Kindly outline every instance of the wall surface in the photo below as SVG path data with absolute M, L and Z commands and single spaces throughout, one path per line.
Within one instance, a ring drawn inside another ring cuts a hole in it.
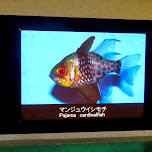
M 0 135 L 0 147 L 9 146 L 22 146 L 41 145 L 54 145 L 69 144 L 73 144 L 100 143 L 118 143 L 122 142 L 124 143 L 133 142 L 131 143 L 138 142 L 151 142 L 152 144 L 152 131 L 112 131 L 110 132 L 106 131 L 104 132 L 88 132 L 62 133 L 55 133 L 35 134 L 16 134 L 4 135 Z
M 0 15 L 10 15 L 43 16 L 47 16 L 68 17 L 75 17 L 96 18 L 101 18 L 122 19 L 135 19 L 148 20 L 152 20 L 152 0 L 0 0 Z M 100 138 L 98 133 L 93 134 L 93 132 L 91 137 L 87 136 L 90 134 L 86 133 L 81 133 L 82 138 L 95 138 L 94 136 L 98 135 L 98 138 Z M 121 137 L 123 142 L 123 136 L 126 137 L 126 133 L 124 132 L 120 132 L 116 133 L 110 132 L 110 136 L 114 136 L 118 133 Z M 12 136 L 5 136 L 6 137 L 5 141 L 9 140 L 9 139 L 13 141 Z M 148 131 L 148 136 L 150 136 L 149 140 L 151 140 L 152 135 L 152 131 Z M 134 131 L 134 137 L 138 137 L 139 133 L 138 131 Z M 144 137 L 146 131 L 142 131 L 140 136 Z M 34 139 L 29 135 L 26 135 L 27 136 L 23 138 Z M 72 133 L 70 134 L 66 134 L 69 135 L 69 139 L 73 136 Z M 3 138 L 4 140 L 4 135 L 1 135 L 0 137 L 1 141 Z M 55 137 L 55 135 L 51 134 L 49 138 L 50 140 L 50 137 Z M 62 138 L 63 138 L 62 134 L 58 135 Z M 104 137 L 109 136 L 109 133 L 108 135 L 104 135 Z M 75 139 L 79 140 L 80 136 Z M 101 133 L 101 137 L 103 136 Z M 17 139 L 15 140 L 19 140 L 21 139 Z M 120 139 L 119 142 L 121 141 Z
M 152 1 L 150 0 L 0 0 L 0 15 L 23 15 L 42 16 L 73 17 L 77 17 L 98 18 L 103 18 L 122 19 L 137 19 L 148 20 L 152 20 Z

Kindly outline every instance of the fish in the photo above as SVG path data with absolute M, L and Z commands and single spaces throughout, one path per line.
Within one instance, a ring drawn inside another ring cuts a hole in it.
M 112 79 L 111 75 L 118 75 L 130 85 L 133 85 L 133 80 L 134 82 L 135 75 L 140 68 L 141 66 L 136 64 L 140 58 L 140 54 L 127 55 L 121 59 L 117 60 L 114 60 L 115 56 L 120 55 L 119 53 L 115 53 L 114 51 L 116 42 L 121 42 L 120 40 L 114 39 L 106 39 L 102 42 L 92 51 L 90 51 L 91 48 L 95 39 L 95 36 L 91 36 L 73 53 L 67 56 L 60 62 L 53 67 L 49 75 L 50 78 L 61 86 L 75 88 L 80 96 L 86 103 L 91 104 L 96 104 L 98 100 L 102 100 L 102 96 L 110 96 L 112 92 L 112 86 L 117 83 Z

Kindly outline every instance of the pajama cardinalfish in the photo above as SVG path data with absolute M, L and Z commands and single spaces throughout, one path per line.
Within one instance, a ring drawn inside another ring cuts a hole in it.
M 96 49 L 91 52 L 89 52 L 95 38 L 93 35 L 92 37 L 88 38 L 77 50 L 76 52 L 71 54 L 67 56 L 51 70 L 50 74 L 50 78 L 62 86 L 67 87 L 76 88 L 78 92 L 78 93 L 81 97 L 86 103 L 95 103 L 98 101 L 96 100 L 101 100 L 102 96 L 109 96 L 112 92 L 112 87 L 108 87 L 113 85 L 113 80 L 109 78 L 109 74 L 117 74 L 130 85 L 133 85 L 134 73 L 135 73 L 139 70 L 140 66 L 141 65 L 136 65 L 140 57 L 140 54 L 128 55 L 117 61 L 113 60 L 112 59 L 119 53 L 114 53 L 115 43 L 121 41 L 114 39 L 106 39 L 101 43 L 99 45 Z

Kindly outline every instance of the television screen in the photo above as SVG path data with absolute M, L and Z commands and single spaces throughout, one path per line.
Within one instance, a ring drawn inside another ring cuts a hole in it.
M 131 130 L 152 129 L 152 125 L 148 123 L 151 121 L 152 95 L 152 71 L 151 73 L 152 65 L 151 59 L 152 53 L 152 25 L 151 21 L 130 20 L 108 19 L 78 18 L 56 17 L 11 16 L 0 16 L 1 22 L 0 26 L 1 34 L 1 43 L 0 48 L 1 52 L 0 65 L 1 70 L 0 75 L 0 97 L 1 101 L 0 112 L 0 133 L 22 133 L 55 132 L 95 131 L 126 130 Z
M 62 31 L 50 31 L 28 30 L 21 30 L 21 94 L 22 116 L 23 120 L 57 119 L 67 119 L 72 118 L 76 119 L 87 118 L 122 118 L 143 117 L 145 78 L 145 66 L 146 44 L 146 33 L 118 33 L 96 32 L 84 32 Z

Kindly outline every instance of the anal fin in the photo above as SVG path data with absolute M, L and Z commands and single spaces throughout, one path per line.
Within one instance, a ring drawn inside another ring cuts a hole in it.
M 98 101 L 96 100 L 101 100 L 101 96 L 98 89 L 97 85 L 91 84 L 87 84 L 89 85 L 82 85 L 77 88 L 79 94 L 84 101 L 86 101 L 86 103 L 89 103 L 94 104 Z

